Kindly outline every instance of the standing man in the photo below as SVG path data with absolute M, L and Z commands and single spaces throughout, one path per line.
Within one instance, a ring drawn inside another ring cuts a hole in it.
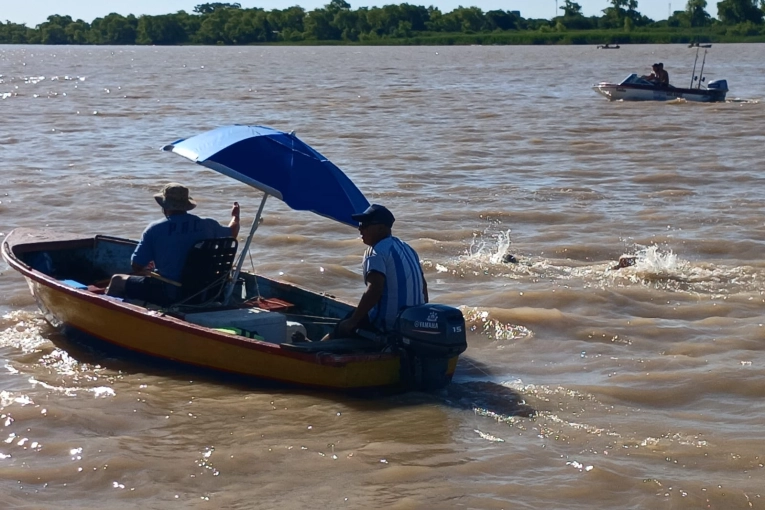
M 358 221 L 362 240 L 369 247 L 365 253 L 362 267 L 366 288 L 356 308 L 350 316 L 339 323 L 332 337 L 350 337 L 358 329 L 378 331 L 388 331 L 393 328 L 396 317 L 402 308 L 428 303 L 428 295 L 427 284 L 416 253 L 408 244 L 393 236 L 391 230 L 395 217 L 385 206 L 374 204 L 361 213 L 352 215 L 353 219 Z
M 159 274 L 162 279 L 178 282 L 181 276 L 188 252 L 199 241 L 207 239 L 225 237 L 237 237 L 240 227 L 240 207 L 235 201 L 231 211 L 231 219 L 228 226 L 223 226 L 213 219 L 200 217 L 187 212 L 196 207 L 196 202 L 190 197 L 188 188 L 178 183 L 169 183 L 162 188 L 160 193 L 153 196 L 162 209 L 165 218 L 152 223 L 144 230 L 139 243 L 132 254 L 131 261 L 133 275 L 115 274 L 106 290 L 106 295 L 142 300 L 161 305 L 170 304 L 176 297 L 176 287 L 151 276 L 151 273 Z

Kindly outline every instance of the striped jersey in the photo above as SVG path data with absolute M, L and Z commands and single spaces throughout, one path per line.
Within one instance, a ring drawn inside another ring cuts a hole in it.
M 380 241 L 365 252 L 362 266 L 365 284 L 370 271 L 376 271 L 382 273 L 385 277 L 385 286 L 381 299 L 369 313 L 370 322 L 376 327 L 382 330 L 391 330 L 401 308 L 416 305 L 424 304 L 424 279 L 418 255 L 410 246 L 396 237 L 390 236 Z

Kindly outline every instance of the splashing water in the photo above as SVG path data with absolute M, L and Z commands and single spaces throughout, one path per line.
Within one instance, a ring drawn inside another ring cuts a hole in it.
M 696 264 L 682 259 L 670 250 L 664 251 L 658 246 L 641 247 L 636 253 L 634 265 L 617 270 L 610 268 L 605 282 L 622 284 L 626 281 L 630 283 L 643 285 L 662 290 L 678 292 L 709 293 L 715 294 L 760 293 L 760 282 L 765 275 L 762 270 L 748 266 L 724 266 L 712 264 Z
M 478 234 L 474 234 L 473 238 L 466 254 L 462 259 L 485 263 L 498 264 L 503 263 L 503 258 L 508 251 L 512 242 L 511 239 L 511 229 L 503 232 L 501 231 L 490 236 L 496 242 L 488 243 L 481 236 L 480 240 Z
M 671 250 L 658 245 L 627 247 L 623 256 L 634 259 L 634 263 L 625 267 L 618 267 L 618 260 L 579 265 L 569 260 L 553 260 L 542 258 L 528 258 L 519 264 L 508 264 L 503 260 L 511 247 L 511 230 L 485 236 L 475 234 L 465 254 L 456 261 L 458 268 L 451 271 L 458 272 L 467 270 L 496 277 L 517 279 L 526 277 L 541 278 L 554 282 L 558 281 L 581 280 L 582 287 L 598 287 L 605 288 L 614 286 L 637 285 L 673 292 L 724 294 L 747 293 L 760 294 L 760 281 L 765 278 L 765 270 L 748 266 L 723 266 L 710 263 L 695 263 L 682 258 Z M 439 271 L 450 271 L 448 267 L 439 263 Z M 505 269 L 497 272 L 498 265 Z
M 5 346 L 11 346 L 25 353 L 35 352 L 40 349 L 41 345 L 47 343 L 47 339 L 42 336 L 42 331 L 46 328 L 46 324 L 44 320 L 41 316 L 22 311 L 14 311 L 5 315 L 0 318 L 0 345 Z
M 521 325 L 506 323 L 490 317 L 489 311 L 473 308 L 463 308 L 463 312 L 467 327 L 471 331 L 486 335 L 489 339 L 501 341 L 512 341 L 527 338 L 532 335 L 532 331 L 526 327 Z
M 657 274 L 663 273 L 668 274 L 680 272 L 687 268 L 689 264 L 685 261 L 679 261 L 678 256 L 670 250 L 664 253 L 660 250 L 659 246 L 653 245 L 639 250 L 635 256 L 635 261 L 634 270 L 641 272 L 647 272 Z

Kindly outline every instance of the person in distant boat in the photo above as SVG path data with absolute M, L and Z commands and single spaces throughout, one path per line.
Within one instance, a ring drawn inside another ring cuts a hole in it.
M 663 63 L 654 63 L 652 66 L 652 72 L 650 75 L 642 76 L 642 78 L 655 84 L 655 85 L 665 87 L 669 85 L 669 76 L 667 71 L 663 67 Z
M 112 277 L 105 293 L 111 296 L 141 300 L 161 305 L 170 304 L 176 297 L 177 287 L 163 280 L 179 282 L 187 254 L 192 246 L 199 241 L 212 238 L 227 237 L 237 237 L 240 227 L 240 205 L 235 201 L 231 211 L 231 220 L 227 226 L 223 226 L 213 219 L 199 217 L 188 212 L 196 207 L 196 202 L 190 197 L 188 188 L 178 183 L 169 183 L 162 188 L 160 193 L 154 195 L 155 200 L 162 208 L 165 218 L 151 223 L 143 232 L 140 240 L 131 257 L 133 275 L 117 274 Z
M 653 65 L 652 63 L 652 74 L 648 75 L 641 76 L 642 79 L 649 81 L 653 83 L 658 83 L 659 69 L 659 65 L 658 63 L 654 63 Z
M 669 86 L 669 76 L 668 72 L 664 68 L 663 63 L 658 63 L 655 71 L 656 75 L 656 83 L 660 86 L 665 86 L 663 87 Z
M 429 302 L 427 284 L 419 260 L 418 254 L 408 244 L 393 236 L 391 228 L 396 218 L 384 205 L 372 204 L 364 212 L 352 215 L 353 219 L 359 222 L 359 230 L 363 243 L 369 247 L 364 254 L 362 268 L 366 288 L 357 306 L 349 316 L 338 323 L 333 333 L 328 335 L 323 339 L 357 336 L 355 332 L 361 330 L 376 332 L 391 330 L 398 314 L 403 307 L 419 305 Z

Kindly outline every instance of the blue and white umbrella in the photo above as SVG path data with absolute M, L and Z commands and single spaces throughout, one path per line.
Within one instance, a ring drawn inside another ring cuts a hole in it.
M 231 279 L 224 292 L 224 303 L 228 303 L 254 234 L 258 227 L 265 202 L 269 194 L 277 197 L 293 209 L 310 211 L 348 225 L 356 227 L 359 223 L 350 216 L 365 210 L 370 204 L 362 193 L 340 169 L 292 133 L 287 133 L 262 126 L 231 125 L 217 128 L 186 139 L 179 140 L 161 148 L 180 155 L 194 162 L 264 191 L 263 198 Z
M 232 125 L 217 128 L 186 139 L 182 139 L 165 146 L 162 150 L 171 151 L 201 165 L 229 176 L 278 198 L 295 210 L 306 210 L 355 227 L 359 223 L 351 218 L 352 214 L 364 211 L 370 204 L 363 194 L 339 168 L 292 133 L 287 133 L 263 126 Z

